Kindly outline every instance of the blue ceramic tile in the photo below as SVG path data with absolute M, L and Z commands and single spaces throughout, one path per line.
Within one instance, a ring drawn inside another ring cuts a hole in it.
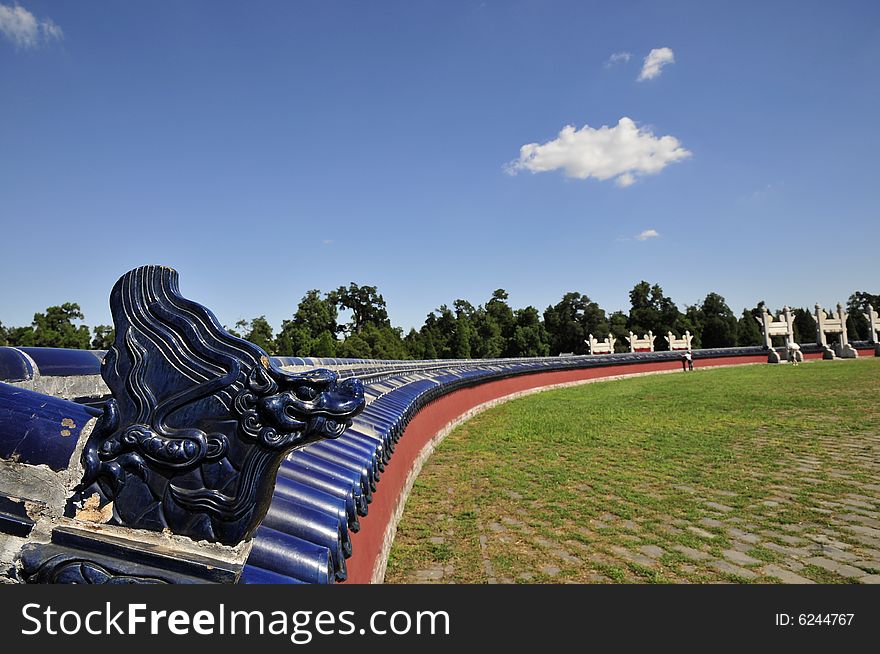
M 82 429 L 89 420 L 102 414 L 97 409 L 31 391 L 0 383 L 0 457 L 34 465 L 44 464 L 57 471 L 67 468 Z
M 101 360 L 92 351 L 83 350 L 52 348 L 24 347 L 20 349 L 33 359 L 36 364 L 40 374 L 44 376 L 63 376 L 100 375 Z
M 32 364 L 17 348 L 5 347 L 0 347 L 0 381 L 15 382 L 33 379 L 34 372 Z

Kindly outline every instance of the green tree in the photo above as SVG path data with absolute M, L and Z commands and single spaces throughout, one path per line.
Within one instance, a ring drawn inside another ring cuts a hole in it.
M 455 314 L 444 303 L 437 311 L 436 319 L 431 321 L 431 330 L 439 357 L 445 359 L 454 358 L 457 351 L 456 333 L 457 321 Z
M 763 345 L 764 341 L 760 326 L 754 314 L 754 310 L 744 309 L 741 316 L 736 325 L 736 344 L 743 347 Z
M 228 327 L 227 325 L 223 325 L 223 329 L 233 336 L 237 338 L 243 338 L 243 333 L 247 329 L 248 321 L 244 319 L 239 319 L 236 323 L 234 327 Z
M 314 289 L 307 292 L 305 296 L 301 299 L 293 318 L 293 324 L 306 328 L 312 338 L 318 338 L 322 333 L 327 332 L 331 334 L 336 334 L 338 330 L 337 320 L 338 314 L 336 303 L 327 298 L 322 298 L 320 290 Z
M 600 340 L 604 340 L 610 333 L 610 329 L 605 312 L 597 303 L 592 301 L 585 295 L 582 296 L 584 302 L 583 321 L 584 332 L 588 335 L 592 333 L 594 337 Z
M 0 346 L 7 346 L 7 330 L 0 321 Z
M 509 296 L 505 289 L 496 289 L 488 302 L 486 303 L 485 308 L 487 319 L 493 322 L 499 329 L 500 335 L 505 342 L 512 337 L 515 325 L 515 320 L 514 313 L 507 301 Z M 502 346 L 502 352 L 506 349 Z
M 404 338 L 404 344 L 410 357 L 414 359 L 426 359 L 425 352 L 425 339 L 421 333 L 412 327 Z
M 880 295 L 871 294 L 863 291 L 856 291 L 849 298 L 847 302 L 847 310 L 848 314 L 847 323 L 847 327 L 848 337 L 852 340 L 867 340 L 871 337 L 870 332 L 870 327 L 865 315 L 868 311 L 868 307 L 872 306 L 876 311 L 880 311 Z
M 438 357 L 432 334 L 428 330 L 417 331 L 413 327 L 404 339 L 404 343 L 410 358 L 417 359 L 437 359 Z
M 6 338 L 8 346 L 25 347 L 31 347 L 35 345 L 34 338 L 34 332 L 33 328 L 29 326 L 23 327 L 12 327 L 7 330 Z
M 85 319 L 77 303 L 64 303 L 63 305 L 48 307 L 45 313 L 35 313 L 33 323 L 33 344 L 38 347 L 47 347 L 85 349 L 90 349 L 90 329 L 85 325 L 74 326 L 73 321 Z
M 530 357 L 547 356 L 550 351 L 549 335 L 540 319 L 539 311 L 531 305 L 523 309 L 519 309 L 514 312 L 514 319 L 515 323 L 513 335 L 508 344 L 508 356 L 517 357 Z
M 875 310 L 880 311 L 880 294 L 873 294 L 862 291 L 855 291 L 849 298 L 847 304 L 847 310 L 850 312 L 860 311 L 861 312 L 867 312 L 868 305 L 873 306 Z
M 794 324 L 793 329 L 796 343 L 816 343 L 816 333 L 817 325 L 813 315 L 808 309 L 798 308 L 793 311 L 794 316 L 793 321 Z
M 847 316 L 846 323 L 847 336 L 849 341 L 861 341 L 868 340 L 869 336 L 869 322 L 861 312 L 849 312 Z
M 628 339 L 627 318 L 626 314 L 621 311 L 615 311 L 608 319 L 609 330 L 611 335 L 616 339 L 615 346 L 615 352 L 621 353 L 630 351 Z
M 643 280 L 637 284 L 629 294 L 631 306 L 627 328 L 640 335 L 650 330 L 655 334 L 655 350 L 668 350 L 668 344 L 665 339 L 667 332 L 672 331 L 680 335 L 695 321 L 697 315 L 691 315 L 688 319 L 683 321 L 681 312 L 671 298 L 664 295 L 661 287 L 657 284 L 651 285 Z M 692 328 L 692 335 L 699 336 Z
M 332 357 L 332 354 L 315 354 L 315 351 L 327 352 L 336 350 L 335 335 L 339 329 L 337 322 L 338 311 L 335 301 L 329 295 L 323 299 L 319 290 L 311 289 L 301 299 L 294 314 L 291 319 L 282 321 L 281 328 L 275 340 L 275 351 L 282 355 L 291 356 L 323 356 Z M 327 340 L 325 332 L 331 336 L 332 342 Z
M 331 358 L 336 356 L 337 342 L 336 338 L 329 331 L 325 330 L 316 338 L 312 340 L 310 355 L 316 357 Z
M 688 332 L 692 335 L 692 348 L 697 349 L 703 347 L 701 336 L 702 328 L 702 312 L 699 306 L 687 306 L 684 314 L 680 314 L 671 330 L 676 334 L 681 336 Z M 664 338 L 663 343 L 668 347 Z M 666 334 L 664 331 L 663 335 L 665 338 Z
M 368 359 L 372 358 L 372 352 L 368 343 L 359 334 L 352 334 L 340 343 L 338 349 L 340 358 Z
M 543 314 L 545 327 L 550 341 L 550 353 L 556 355 L 563 353 L 585 354 L 587 350 L 585 342 L 587 336 L 585 314 L 586 308 L 590 300 L 587 296 L 576 292 L 569 292 L 564 294 L 560 302 L 555 305 L 547 307 Z
M 475 358 L 479 355 L 474 351 L 479 344 L 479 339 L 476 328 L 472 321 L 472 316 L 478 312 L 469 302 L 462 300 L 455 300 L 454 311 L 444 304 L 428 315 L 418 337 L 408 336 L 407 355 L 418 356 L 415 352 L 422 352 L 425 358 L 435 358 L 431 355 L 441 358 Z M 418 342 L 418 349 L 412 349 Z
M 629 329 L 640 335 L 650 330 L 657 334 L 660 329 L 661 320 L 659 309 L 655 300 L 656 295 L 662 296 L 662 290 L 656 283 L 653 288 L 649 283 L 643 280 L 635 285 L 629 294 L 631 307 L 629 315 Z
M 506 347 L 506 340 L 502 332 L 502 328 L 491 315 L 484 311 L 478 314 L 475 327 L 479 336 L 479 349 L 474 353 L 477 358 L 497 358 L 502 357 Z
M 365 342 L 369 349 L 369 355 L 362 358 L 371 358 L 385 360 L 400 360 L 410 358 L 403 341 L 401 330 L 387 325 L 378 325 L 368 322 L 357 337 Z
M 269 354 L 273 356 L 276 352 L 276 343 L 273 337 L 273 331 L 271 326 L 263 315 L 250 321 L 243 319 L 237 321 L 234 329 L 225 327 L 226 331 L 236 337 L 241 338 L 257 345 Z
M 507 303 L 508 293 L 502 289 L 497 289 L 485 306 L 474 307 L 469 301 L 458 299 L 453 303 L 454 311 L 444 304 L 434 313 L 429 314 L 421 331 L 423 345 L 426 351 L 426 357 L 430 358 L 432 347 L 438 358 L 495 358 L 505 356 L 516 326 L 514 312 Z
M 305 357 L 311 356 L 312 344 L 312 340 L 306 327 L 298 327 L 292 324 L 292 321 L 284 321 L 282 329 L 279 333 L 275 341 L 275 350 L 278 355 L 282 356 Z
M 106 325 L 99 325 L 93 328 L 93 337 L 91 345 L 93 349 L 106 350 L 113 346 L 115 338 L 115 331 L 113 327 Z
M 263 314 L 250 322 L 249 329 L 244 335 L 245 340 L 249 341 L 260 347 L 269 354 L 275 354 L 275 342 L 271 326 Z
M 707 295 L 700 308 L 702 327 L 700 334 L 703 348 L 715 348 L 732 347 L 736 344 L 737 328 L 737 320 L 733 313 L 722 296 L 713 292 Z
M 472 358 L 471 352 L 470 333 L 469 325 L 464 321 L 457 321 L 456 328 L 454 335 L 454 339 L 451 347 L 450 358 L 457 359 L 467 359 Z
M 374 286 L 360 286 L 352 282 L 348 288 L 341 286 L 334 291 L 328 294 L 328 299 L 338 307 L 344 310 L 352 310 L 352 320 L 344 329 L 347 334 L 360 334 L 366 324 L 372 324 L 378 327 L 385 326 L 390 326 L 386 304 L 383 297 Z
M 433 333 L 432 323 L 436 322 L 436 316 L 431 312 L 426 317 L 425 322 L 419 331 L 412 334 L 408 337 L 408 347 L 411 354 L 414 358 L 423 359 L 437 359 L 438 355 Z
M 479 334 L 476 327 L 476 320 L 480 311 L 469 302 L 465 300 L 458 299 L 453 304 L 456 319 L 454 339 L 452 345 L 452 358 L 476 358 L 479 350 Z

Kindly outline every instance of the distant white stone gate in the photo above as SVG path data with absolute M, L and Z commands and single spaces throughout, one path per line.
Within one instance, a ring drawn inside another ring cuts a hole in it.
M 815 310 L 817 330 L 817 344 L 822 347 L 824 359 L 845 358 L 858 358 L 858 353 L 848 342 L 846 327 L 846 322 L 848 315 L 843 309 L 842 305 L 838 302 L 836 314 L 827 315 L 819 304 L 815 304 Z M 839 334 L 839 339 L 832 349 L 828 344 L 826 334 Z
M 610 335 L 601 341 L 597 339 L 590 333 L 587 340 L 585 342 L 589 345 L 591 355 L 604 354 L 610 354 L 614 352 L 614 346 L 616 339 L 614 336 Z
M 654 351 L 654 335 L 650 329 L 644 337 L 640 338 L 631 331 L 627 332 L 629 333 L 628 339 L 630 348 L 630 352 L 642 351 L 646 350 L 652 352 Z
M 670 330 L 664 338 L 669 345 L 670 351 L 692 350 L 691 346 L 693 337 L 688 330 L 687 330 L 682 338 L 677 338 Z
M 786 305 L 778 318 L 774 318 L 765 305 L 762 309 L 761 318 L 755 318 L 761 326 L 764 337 L 764 344 L 768 351 L 768 363 L 780 363 L 781 358 L 774 348 L 772 342 L 772 337 L 781 335 L 784 339 L 786 351 L 785 360 L 794 361 L 803 361 L 803 356 L 794 338 L 794 322 L 793 315 L 789 307 Z

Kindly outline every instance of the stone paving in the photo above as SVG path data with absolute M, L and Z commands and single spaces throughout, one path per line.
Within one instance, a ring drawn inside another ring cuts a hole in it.
M 753 582 L 766 583 L 880 583 L 880 435 L 865 437 L 863 433 L 851 438 L 846 435 L 820 436 L 821 454 L 805 455 L 793 451 L 775 472 L 742 470 L 744 478 L 754 477 L 757 488 L 769 489 L 763 497 L 742 498 L 733 491 L 675 484 L 675 480 L 646 480 L 647 491 L 660 498 L 671 492 L 684 494 L 686 509 L 666 516 L 640 510 L 630 519 L 610 512 L 589 516 L 577 528 L 577 537 L 554 538 L 554 525 L 528 520 L 521 496 L 511 492 L 512 506 L 500 515 L 496 507 L 477 507 L 479 546 L 484 583 L 642 582 L 705 583 Z M 404 579 L 393 580 L 414 583 L 448 583 L 457 581 L 454 566 L 447 563 L 413 571 Z M 497 563 L 511 547 L 521 554 L 520 560 L 543 562 L 531 568 L 502 572 Z M 447 516 L 445 527 L 431 541 L 439 547 L 455 534 L 454 520 Z M 833 493 L 821 490 L 823 486 L 843 489 Z

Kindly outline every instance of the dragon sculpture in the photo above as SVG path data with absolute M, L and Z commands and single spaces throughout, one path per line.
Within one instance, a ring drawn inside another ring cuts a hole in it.
M 72 517 L 85 499 L 98 495 L 102 505 L 112 501 L 112 523 L 233 545 L 249 538 L 267 511 L 280 461 L 292 450 L 320 439 L 339 437 L 365 405 L 362 383 L 356 379 L 338 381 L 336 373 L 320 368 L 301 374 L 289 374 L 274 364 L 260 347 L 227 333 L 208 309 L 180 296 L 177 271 L 167 267 L 145 266 L 126 273 L 112 289 L 110 304 L 115 327 L 115 341 L 102 362 L 102 376 L 113 394 L 82 452 L 83 477 L 66 510 Z

